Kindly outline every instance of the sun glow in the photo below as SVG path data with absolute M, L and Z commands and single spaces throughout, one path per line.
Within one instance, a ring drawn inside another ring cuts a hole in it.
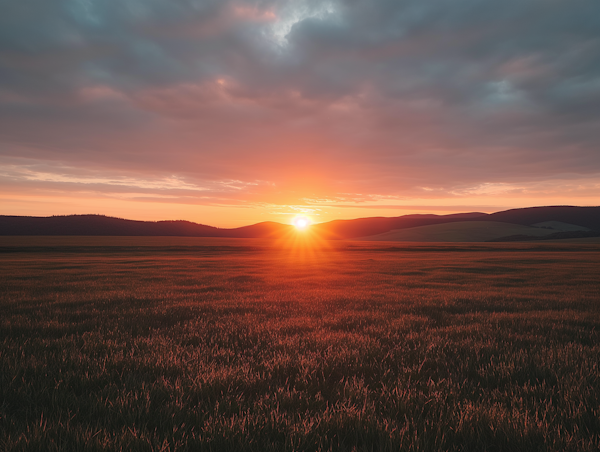
M 302 216 L 300 217 L 296 217 L 293 221 L 293 225 L 299 230 L 303 230 L 307 228 L 310 224 L 311 223 L 309 219 L 309 218 Z
M 283 234 L 275 239 L 274 247 L 285 252 L 284 255 L 296 264 L 310 263 L 316 260 L 321 261 L 328 259 L 332 255 L 328 251 L 332 249 L 331 242 L 324 237 L 329 237 L 326 231 L 322 231 L 321 225 L 315 224 L 309 216 L 299 214 L 291 218 L 290 227 L 282 230 Z

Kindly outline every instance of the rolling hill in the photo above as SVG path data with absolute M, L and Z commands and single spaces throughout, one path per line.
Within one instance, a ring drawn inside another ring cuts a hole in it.
M 479 237 L 478 240 L 495 240 L 510 236 L 515 240 L 525 240 L 529 237 L 551 237 L 548 232 L 556 234 L 555 238 L 562 238 L 591 236 L 600 231 L 600 207 L 553 206 L 515 209 L 489 214 L 476 212 L 447 215 L 409 215 L 398 217 L 377 217 L 348 220 L 338 220 L 312 225 L 311 232 L 324 239 L 353 239 L 376 236 L 388 233 L 388 240 L 399 240 L 390 237 L 429 237 L 447 238 L 458 237 Z M 0 235 L 117 236 L 170 236 L 238 238 L 281 238 L 293 232 L 293 226 L 272 222 L 265 222 L 233 229 L 218 228 L 186 221 L 164 221 L 152 222 L 128 220 L 98 215 L 73 215 L 69 216 L 38 217 L 0 216 Z M 427 227 L 431 228 L 401 234 L 396 231 Z M 512 227 L 498 225 L 511 223 Z
M 292 226 L 273 222 L 267 222 L 231 229 L 224 229 L 186 221 L 163 221 L 153 222 L 129 220 L 98 215 L 73 215 L 71 216 L 36 217 L 0 216 L 0 235 L 19 235 L 78 236 L 168 236 L 201 237 L 252 238 L 266 238 L 278 236 L 288 233 L 292 230 Z
M 484 213 L 463 213 L 465 214 L 437 215 L 409 215 L 398 217 L 374 217 L 349 220 L 336 220 L 329 222 L 312 225 L 311 229 L 325 239 L 347 239 L 375 235 L 397 229 L 402 229 L 437 224 L 481 219 L 488 216 Z
M 584 227 L 594 231 L 600 231 L 600 207 L 551 206 L 547 207 L 535 207 L 519 209 L 513 209 L 486 215 L 486 221 L 494 221 L 525 225 L 531 225 L 544 222 L 555 221 Z
M 355 240 L 374 241 L 397 241 L 420 242 L 483 242 L 510 236 L 520 235 L 525 236 L 541 236 L 553 234 L 555 231 L 548 229 L 491 221 L 462 221 L 395 230 L 373 236 L 355 239 Z
M 533 224 L 532 226 L 540 228 L 544 228 L 553 230 L 557 232 L 585 231 L 590 231 L 590 229 L 585 227 L 566 223 L 558 221 L 546 221 L 539 223 Z

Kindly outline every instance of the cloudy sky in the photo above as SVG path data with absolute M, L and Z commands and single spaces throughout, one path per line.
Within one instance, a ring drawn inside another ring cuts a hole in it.
M 0 0 L 0 215 L 39 215 L 96 213 L 143 220 L 184 219 L 227 228 L 267 220 L 287 222 L 296 214 L 309 214 L 316 222 L 339 218 L 494 210 L 539 205 L 600 205 L 600 2 L 596 0 L 286 0 Z

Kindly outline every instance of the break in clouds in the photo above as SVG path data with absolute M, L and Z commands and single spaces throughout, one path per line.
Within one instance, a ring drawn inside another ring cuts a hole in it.
M 414 198 L 459 198 L 469 195 L 570 193 L 598 202 L 600 165 L 600 3 L 594 0 L 432 0 L 262 1 L 86 0 L 11 0 L 0 2 L 0 172 L 4 189 L 16 192 L 52 191 L 57 193 L 94 192 L 108 196 L 130 192 L 148 198 L 200 204 L 305 203 L 386 201 L 391 204 Z

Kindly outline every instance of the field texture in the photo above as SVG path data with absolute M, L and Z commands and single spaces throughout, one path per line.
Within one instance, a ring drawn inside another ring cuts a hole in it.
M 0 243 L 0 450 L 245 451 L 600 451 L 600 246 L 596 244 L 397 245 L 352 242 L 317 246 L 272 246 L 264 241 L 185 239 L 52 239 L 35 238 Z

